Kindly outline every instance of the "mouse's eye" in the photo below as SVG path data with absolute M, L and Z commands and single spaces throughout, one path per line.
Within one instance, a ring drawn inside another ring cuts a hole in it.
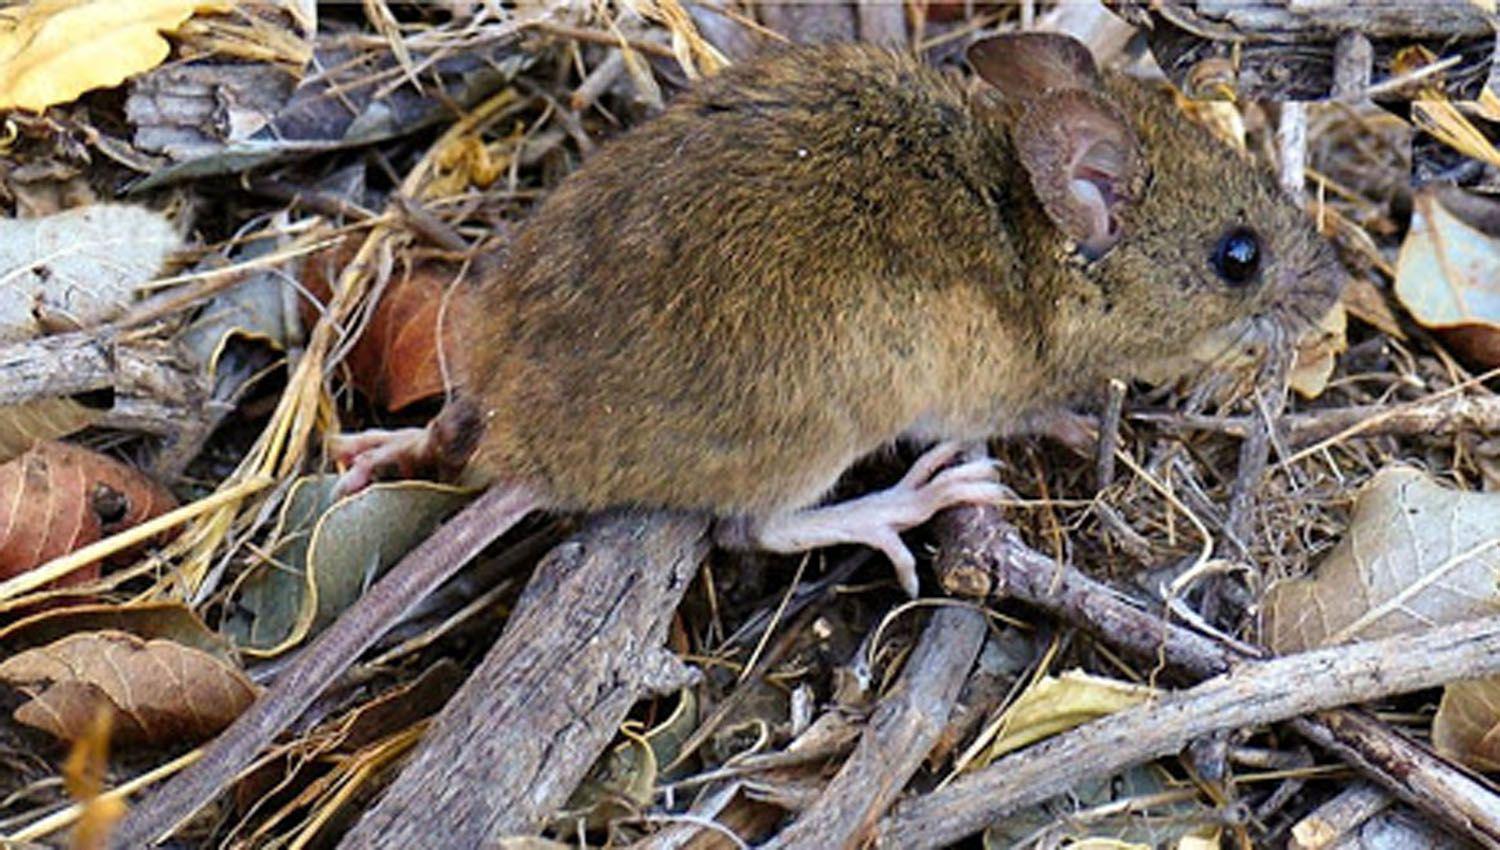
M 1235 227 L 1223 235 L 1213 251 L 1212 262 L 1215 272 L 1230 285 L 1237 287 L 1246 285 L 1254 279 L 1260 267 L 1262 251 L 1258 237 L 1251 228 Z

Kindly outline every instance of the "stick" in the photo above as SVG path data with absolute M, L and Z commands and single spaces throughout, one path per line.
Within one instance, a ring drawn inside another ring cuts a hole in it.
M 1252 657 L 1248 651 L 1233 649 L 1182 626 L 1166 622 L 1110 588 L 1029 548 L 995 508 L 963 508 L 948 511 L 938 517 L 941 546 L 936 565 L 941 583 L 952 592 L 959 587 L 970 595 L 1008 595 L 1047 611 L 1156 666 L 1174 668 L 1199 678 L 1217 675 Z M 1418 744 L 1375 722 L 1361 722 L 1358 711 L 1342 710 L 1323 713 L 1318 720 L 1299 718 L 1291 724 L 1299 733 L 1325 747 L 1450 830 L 1482 842 L 1484 836 L 1468 811 L 1500 812 L 1500 799 L 1486 782 L 1460 770 Z
M 980 830 L 998 818 L 1066 791 L 1084 775 L 1111 775 L 1136 764 L 1178 752 L 1185 741 L 1223 729 L 1263 725 L 1318 710 L 1367 701 L 1500 672 L 1500 620 L 1498 616 L 1441 627 L 1419 635 L 1407 635 L 1307 652 L 1248 665 L 1186 691 L 1167 694 L 1158 700 L 1096 721 L 1003 759 L 936 792 L 900 805 L 879 827 L 880 846 L 938 849 Z M 1500 809 L 1475 813 L 1474 831 L 1489 847 L 1500 847 Z
M 648 693 L 683 687 L 681 662 L 661 647 L 679 602 L 708 547 L 705 519 L 687 515 L 620 513 L 603 516 L 549 554 L 539 566 L 499 641 L 439 716 L 414 757 L 379 802 L 346 835 L 339 848 L 488 847 L 505 835 L 535 834 L 556 814 L 608 744 L 635 702 Z
M 985 615 L 970 608 L 948 606 L 937 611 L 930 620 L 895 689 L 885 697 L 865 727 L 858 746 L 809 809 L 765 847 L 780 850 L 820 850 L 834 847 L 854 849 L 865 846 L 869 831 L 913 775 L 939 739 L 955 701 L 986 635 Z

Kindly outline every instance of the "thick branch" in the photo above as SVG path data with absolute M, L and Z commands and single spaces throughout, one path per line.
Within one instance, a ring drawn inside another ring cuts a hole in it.
M 661 672 L 671 659 L 661 647 L 674 612 L 707 548 L 704 520 L 680 515 L 610 514 L 594 520 L 583 531 L 551 552 L 538 568 L 500 640 L 438 718 L 410 765 L 338 846 L 344 848 L 485 847 L 507 834 L 534 834 L 557 812 L 610 741 L 633 704 L 662 683 Z

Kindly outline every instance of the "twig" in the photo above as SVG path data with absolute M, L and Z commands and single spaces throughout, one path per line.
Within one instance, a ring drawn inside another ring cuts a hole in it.
M 1361 824 L 1390 805 L 1392 797 L 1385 791 L 1372 783 L 1360 782 L 1346 789 L 1320 806 L 1292 827 L 1292 837 L 1288 844 L 1289 850 L 1321 850 L 1330 846 L 1342 836 L 1351 832 Z
M 766 847 L 780 850 L 863 847 L 873 824 L 897 796 L 939 739 L 960 689 L 986 635 L 985 615 L 969 607 L 947 606 L 938 610 L 929 622 L 895 689 L 885 697 L 867 724 L 859 744 L 813 805 Z
M 955 588 L 1015 598 L 1045 610 L 1134 655 L 1201 678 L 1220 674 L 1248 657 L 1194 631 L 1162 620 L 1108 587 L 1031 549 L 994 508 L 959 508 L 938 516 L 941 546 L 936 565 L 942 585 L 953 593 Z M 1299 718 L 1291 724 L 1301 735 L 1327 748 L 1453 832 L 1483 841 L 1486 834 L 1476 824 L 1484 822 L 1465 813 L 1472 809 L 1500 819 L 1500 800 L 1488 784 L 1463 772 L 1421 746 L 1374 722 L 1362 722 L 1356 710 L 1325 711 L 1318 720 Z
M 1107 398 L 1099 425 L 1095 464 L 1096 478 L 1096 490 L 1101 492 L 1106 489 L 1113 483 L 1115 474 L 1115 455 L 1119 447 L 1120 435 L 1119 431 L 1127 390 L 1126 384 L 1118 380 L 1111 380 L 1108 385 Z
M 1089 631 L 1142 658 L 1150 659 L 1206 677 L 1227 671 L 1237 659 L 1234 653 L 1214 640 L 1161 619 L 1129 599 L 1067 565 L 1061 564 L 1029 547 L 1015 528 L 1000 518 L 998 510 L 988 507 L 965 507 L 945 512 L 935 519 L 940 548 L 935 565 L 941 584 L 951 594 L 972 597 L 1013 598 L 1027 602 Z
M 1500 672 L 1500 617 L 1491 617 L 1437 628 L 1420 635 L 1405 635 L 1309 652 L 1247 665 L 1196 687 L 1105 718 L 1049 740 L 960 779 L 944 789 L 897 806 L 893 814 L 880 824 L 879 838 L 885 847 L 938 848 L 949 844 L 1022 807 L 1038 803 L 1067 790 L 1083 775 L 1110 775 L 1139 763 L 1178 752 L 1185 741 L 1222 729 L 1262 725 L 1337 706 L 1371 700 Z M 1500 809 L 1473 813 L 1469 835 L 1492 847 L 1500 847 Z
M 1321 448 L 1351 437 L 1432 435 L 1443 436 L 1466 432 L 1485 434 L 1500 432 L 1500 396 L 1481 395 L 1467 396 L 1445 395 L 1393 408 L 1379 405 L 1333 408 L 1285 416 L 1279 421 L 1287 444 L 1298 451 L 1288 462 L 1300 459 L 1310 453 L 1309 446 Z M 1130 418 L 1180 430 L 1202 430 L 1244 437 L 1255 427 L 1258 417 L 1221 417 L 1175 414 L 1139 413 Z
M 1231 488 L 1223 537 L 1243 554 L 1246 550 L 1245 541 L 1249 538 L 1254 502 L 1268 464 L 1273 431 L 1285 405 L 1285 392 L 1281 378 L 1284 373 L 1280 367 L 1273 367 L 1268 370 L 1272 379 L 1258 382 L 1259 386 L 1273 388 L 1271 399 L 1268 403 L 1257 387 L 1255 399 L 1258 415 L 1240 447 L 1236 476 Z
M 681 687 L 681 664 L 661 647 L 675 610 L 707 548 L 704 520 L 684 515 L 614 514 L 601 517 L 543 559 L 500 639 L 439 716 L 411 762 L 380 800 L 345 837 L 340 848 L 483 847 L 506 835 L 535 833 L 555 814 L 611 740 L 632 705 L 646 694 Z
M 1330 751 L 1375 780 L 1400 799 L 1430 816 L 1432 822 L 1487 847 L 1500 847 L 1500 790 L 1487 780 L 1454 765 L 1397 734 L 1370 715 L 1356 710 L 1324 711 L 1311 718 L 1299 718 L 1291 723 L 1297 733 Z

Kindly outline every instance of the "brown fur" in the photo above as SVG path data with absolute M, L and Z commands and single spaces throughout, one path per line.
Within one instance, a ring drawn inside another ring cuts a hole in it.
M 1041 207 L 1011 145 L 1012 110 L 973 100 L 957 80 L 876 47 L 845 45 L 793 49 L 731 68 L 681 96 L 665 113 L 609 145 L 560 186 L 518 232 L 504 263 L 451 311 L 459 326 L 456 391 L 486 423 L 470 464 L 484 476 L 531 487 L 562 508 L 594 509 L 619 504 L 705 509 L 719 515 L 764 515 L 813 503 L 857 457 L 905 435 L 968 438 L 1018 431 L 1113 376 L 1128 376 L 1146 361 L 1184 352 L 1202 334 L 1321 311 L 1337 292 L 1333 262 L 1303 213 L 1282 197 L 1271 179 L 1182 117 L 1170 100 L 1130 79 L 1108 77 L 1106 94 L 1131 121 L 1151 176 L 1142 196 L 1123 210 L 1124 238 L 1098 261 L 1083 263 Z M 1233 291 L 1217 279 L 1206 260 L 1227 225 L 1256 226 L 1269 253 L 1262 286 Z

